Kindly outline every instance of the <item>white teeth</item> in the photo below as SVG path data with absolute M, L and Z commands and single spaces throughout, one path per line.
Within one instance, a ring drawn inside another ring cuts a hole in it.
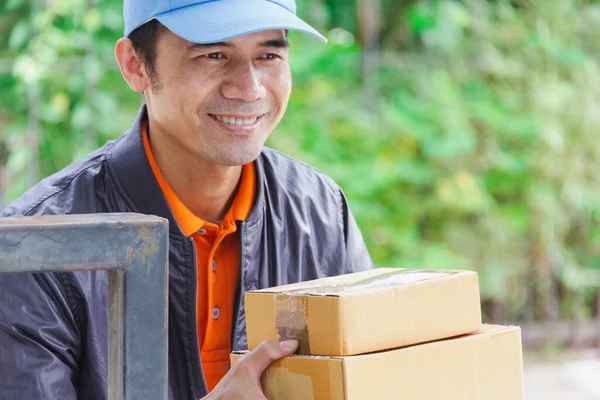
M 219 120 L 218 121 L 232 125 L 242 126 L 243 125 L 252 125 L 256 122 L 258 118 L 248 119 L 244 119 L 232 117 L 223 116 L 215 115 L 215 119 Z

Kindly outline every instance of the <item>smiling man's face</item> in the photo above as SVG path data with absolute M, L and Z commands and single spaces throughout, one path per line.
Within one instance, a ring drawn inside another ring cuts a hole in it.
M 275 30 L 258 32 L 212 45 L 199 45 L 186 41 L 167 30 L 161 34 L 156 46 L 155 84 L 145 92 L 151 123 L 151 129 L 157 128 L 158 132 L 182 151 L 194 157 L 199 157 L 209 165 L 235 166 L 247 164 L 258 157 L 267 138 L 284 115 L 291 91 L 291 78 L 285 30 Z

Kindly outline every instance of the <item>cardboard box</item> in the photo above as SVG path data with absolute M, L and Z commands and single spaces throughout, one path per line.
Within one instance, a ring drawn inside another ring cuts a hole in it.
M 520 328 L 484 325 L 479 332 L 455 338 L 386 351 L 362 355 L 337 357 L 307 356 L 294 356 L 285 358 L 274 363 L 263 373 L 262 382 L 263 390 L 268 400 L 364 400 L 369 399 L 388 400 L 523 400 L 523 376 Z M 232 364 L 239 360 L 243 353 L 235 353 L 231 355 Z
M 372 352 L 455 336 L 476 331 L 481 327 L 481 314 L 477 272 L 448 270 L 441 271 L 402 269 L 376 269 L 369 271 L 249 292 L 245 293 L 246 326 L 249 349 L 253 349 L 264 340 L 276 340 L 295 339 L 300 342 L 299 354 L 340 356 Z

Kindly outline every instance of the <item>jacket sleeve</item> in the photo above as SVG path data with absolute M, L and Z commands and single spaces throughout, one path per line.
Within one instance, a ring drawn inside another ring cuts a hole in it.
M 51 274 L 20 274 L 0 275 L 0 399 L 7 400 L 45 400 L 50 399 L 73 400 L 77 399 L 77 392 L 74 384 L 77 380 L 78 371 L 77 362 L 80 345 L 76 320 L 70 308 L 63 280 L 64 274 Z
M 374 266 L 365 243 L 361 232 L 354 218 L 350 209 L 346 197 L 340 189 L 340 194 L 342 205 L 342 213 L 344 228 L 344 232 L 346 248 L 346 258 L 345 273 L 357 272 L 374 268 Z

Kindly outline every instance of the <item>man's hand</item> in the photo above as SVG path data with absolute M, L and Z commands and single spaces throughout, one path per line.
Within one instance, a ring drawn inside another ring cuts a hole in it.
M 204 400 L 266 400 L 261 387 L 261 376 L 265 369 L 274 361 L 292 354 L 296 351 L 298 344 L 296 340 L 279 342 L 273 341 L 266 341 L 262 343 L 254 350 L 243 357 L 236 363 L 215 388 Z

